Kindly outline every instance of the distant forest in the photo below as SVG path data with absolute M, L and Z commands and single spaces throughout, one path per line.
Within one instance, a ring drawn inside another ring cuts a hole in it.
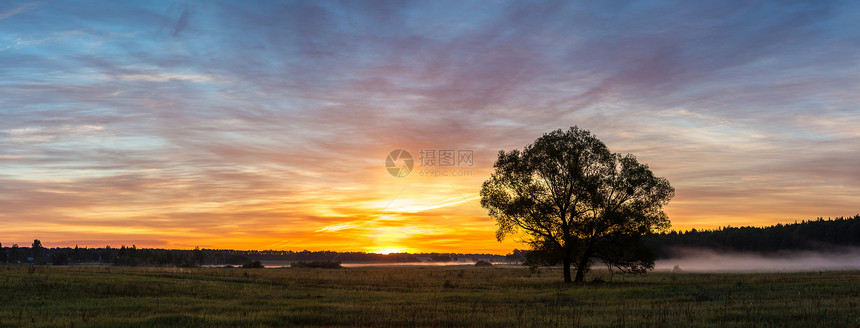
M 781 224 L 765 227 L 726 227 L 713 230 L 693 230 L 682 232 L 673 231 L 652 236 L 648 243 L 657 250 L 660 258 L 669 258 L 674 256 L 673 251 L 682 248 L 702 248 L 721 251 L 765 253 L 773 253 L 783 251 L 837 251 L 845 247 L 860 246 L 860 214 L 853 217 L 841 217 L 833 219 L 825 219 L 821 218 L 789 224 Z
M 486 261 L 516 263 L 522 261 L 527 251 L 516 250 L 506 255 L 447 253 L 397 254 L 380 254 L 357 252 L 311 251 L 248 251 L 213 249 L 178 250 L 138 248 L 134 245 L 130 246 L 96 248 L 74 247 L 44 248 L 38 239 L 29 247 L 21 247 L 15 244 L 10 247 L 0 247 L 0 263 L 23 263 L 43 265 L 47 264 L 60 265 L 87 263 L 102 263 L 123 266 L 168 266 L 187 267 L 205 265 L 243 265 L 253 261 L 322 261 L 399 263 L 416 262 Z M 684 248 L 703 248 L 720 251 L 771 253 L 783 251 L 802 251 L 806 250 L 827 251 L 838 250 L 845 247 L 860 246 L 860 215 L 849 217 L 804 221 L 791 224 L 781 224 L 765 227 L 727 227 L 711 230 L 674 231 L 650 236 L 648 242 L 658 253 L 660 258 L 670 258 L 676 255 L 672 251 Z
M 505 256 L 488 254 L 436 253 L 406 254 L 382 254 L 355 252 L 311 251 L 249 250 L 201 249 L 197 248 L 190 250 L 139 248 L 135 246 L 122 246 L 118 248 L 107 246 L 102 248 L 72 247 L 44 248 L 39 240 L 35 240 L 30 247 L 20 247 L 16 244 L 9 247 L 0 247 L 0 263 L 49 265 L 61 265 L 95 263 L 110 264 L 120 266 L 165 266 L 188 267 L 207 265 L 213 266 L 246 265 L 254 261 L 327 261 L 350 262 L 379 262 L 392 263 L 469 261 L 486 260 L 494 262 L 506 262 Z

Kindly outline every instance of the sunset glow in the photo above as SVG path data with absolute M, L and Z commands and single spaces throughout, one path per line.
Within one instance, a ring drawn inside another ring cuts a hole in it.
M 771 224 L 860 213 L 860 27 L 857 2 L 769 4 L 705 2 L 680 9 L 668 2 L 631 3 L 618 9 L 602 2 L 535 5 L 517 2 L 253 2 L 105 2 L 94 8 L 74 2 L 0 2 L 0 243 L 27 245 L 37 238 L 47 246 L 135 246 L 139 247 L 358 251 L 384 254 L 411 252 L 506 253 L 525 246 L 512 239 L 496 241 L 495 222 L 480 205 L 479 189 L 491 172 L 499 150 L 522 149 L 544 133 L 576 126 L 589 130 L 615 152 L 633 154 L 676 188 L 676 196 L 665 209 L 675 229 Z M 404 178 L 391 175 L 385 158 L 395 149 L 406 150 L 414 161 L 411 171 L 402 171 L 403 157 L 393 163 Z

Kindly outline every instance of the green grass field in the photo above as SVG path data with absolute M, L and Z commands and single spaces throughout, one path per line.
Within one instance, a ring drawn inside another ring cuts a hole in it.
M 23 266 L 0 266 L 0 327 L 271 327 L 294 326 L 499 326 L 543 327 L 550 326 L 586 327 L 860 327 L 860 272 L 787 273 L 781 274 L 689 274 L 651 273 L 641 276 L 610 276 L 605 272 L 594 271 L 588 278 L 599 280 L 576 286 L 563 285 L 558 270 L 533 273 L 522 267 L 479 268 L 467 266 L 431 267 L 376 267 L 333 269 L 280 269 L 65 267 L 37 267 L 33 273 Z

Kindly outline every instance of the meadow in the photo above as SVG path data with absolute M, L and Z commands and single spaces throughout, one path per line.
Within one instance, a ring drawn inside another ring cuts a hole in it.
M 541 327 L 554 326 L 579 327 L 860 327 L 860 271 L 844 271 L 800 273 L 719 274 L 654 272 L 638 276 L 609 275 L 606 271 L 593 271 L 584 285 L 565 285 L 557 269 L 532 270 L 517 266 L 479 268 L 471 266 L 360 267 L 335 269 L 147 268 L 115 267 L 46 267 L 4 266 L 0 269 L 0 327 L 245 327 L 334 326 Z

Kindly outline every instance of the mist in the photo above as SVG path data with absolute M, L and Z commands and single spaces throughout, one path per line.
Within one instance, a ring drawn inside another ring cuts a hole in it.
M 680 248 L 673 249 L 671 258 L 657 260 L 655 264 L 656 271 L 697 272 L 794 272 L 844 270 L 855 270 L 860 269 L 860 248 L 852 247 L 842 247 L 831 251 L 808 251 L 780 252 L 766 255 L 755 253 L 725 252 L 708 249 Z

